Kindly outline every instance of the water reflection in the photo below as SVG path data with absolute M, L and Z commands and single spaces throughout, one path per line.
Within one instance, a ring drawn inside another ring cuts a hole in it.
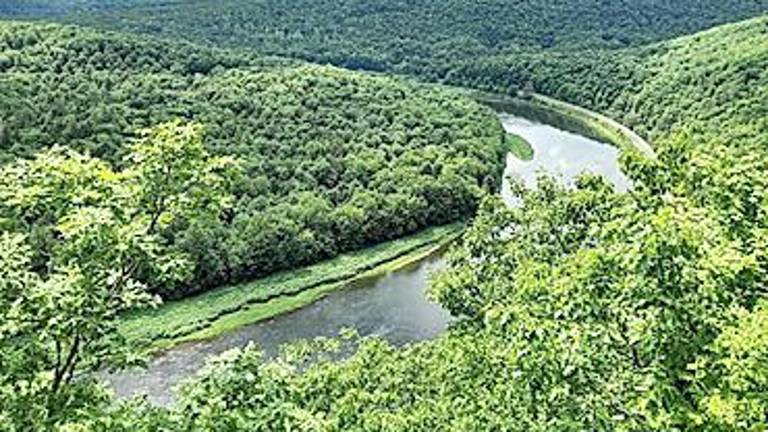
M 146 370 L 130 371 L 104 376 L 120 398 L 146 393 L 154 404 L 167 405 L 173 401 L 173 387 L 183 379 L 193 374 L 211 357 L 232 348 L 244 346 L 253 341 L 269 355 L 274 355 L 280 345 L 296 340 L 337 335 L 340 330 L 346 327 L 356 328 L 361 335 L 378 335 L 397 345 L 433 338 L 444 330 L 452 318 L 445 310 L 427 300 L 425 295 L 430 275 L 443 264 L 438 253 L 424 260 L 380 278 L 365 281 L 350 289 L 335 292 L 315 303 L 300 310 L 240 329 L 210 341 L 186 344 L 173 348 L 154 359 Z M 617 149 L 609 145 L 547 125 L 515 116 L 501 114 L 500 119 L 506 129 L 523 137 L 533 146 L 535 153 L 533 161 L 523 162 L 509 155 L 506 174 L 519 176 L 530 186 L 534 186 L 537 173 L 544 170 L 557 175 L 569 183 L 584 170 L 603 175 L 615 183 L 620 190 L 627 190 L 630 181 L 619 171 Z M 509 204 L 514 202 L 506 180 L 501 194 Z
M 519 177 L 530 187 L 535 187 L 537 175 L 541 172 L 547 172 L 561 178 L 565 183 L 570 184 L 582 173 L 586 171 L 603 176 L 614 184 L 619 191 L 626 191 L 631 185 L 630 180 L 621 172 L 618 161 L 619 151 L 616 147 L 561 129 L 517 116 L 503 114 L 499 116 L 505 129 L 522 137 L 530 143 L 534 150 L 534 158 L 530 161 L 522 161 L 511 155 L 508 158 L 502 195 L 507 203 L 512 204 L 516 201 L 510 192 L 508 176 Z

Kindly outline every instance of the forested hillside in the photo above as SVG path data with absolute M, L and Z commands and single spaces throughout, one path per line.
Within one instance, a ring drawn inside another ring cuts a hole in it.
M 260 59 L 249 55 L 47 24 L 1 23 L 0 30 L 0 154 L 5 161 L 59 144 L 120 164 L 131 138 L 140 130 L 178 118 L 199 123 L 205 129 L 204 145 L 215 154 L 237 157 L 243 173 L 236 187 L 237 202 L 221 221 L 205 226 L 178 227 L 168 234 L 198 265 L 187 289 L 199 289 L 302 265 L 472 214 L 482 193 L 498 188 L 503 165 L 502 130 L 490 111 L 461 96 L 397 79 L 367 76 L 331 68 L 296 64 L 289 61 Z M 166 294 L 180 294 L 180 287 L 157 288 Z
M 634 49 L 594 52 L 592 56 L 585 56 L 581 53 L 562 53 L 556 56 L 542 54 L 502 57 L 477 66 L 479 74 L 484 66 L 489 74 L 513 71 L 544 93 L 566 99 L 575 103 L 605 112 L 654 137 L 661 137 L 685 126 L 699 125 L 708 129 L 717 124 L 723 129 L 743 123 L 759 123 L 766 118 L 767 105 L 758 102 L 766 98 L 765 66 L 768 59 L 768 17 L 761 17 L 675 40 Z M 493 90 L 502 91 L 513 82 L 498 80 L 481 86 Z
M 0 14 L 7 16 L 33 16 L 37 17 L 44 16 L 72 11 L 73 2 L 69 1 L 61 1 L 57 2 L 33 0 L 17 0 L 9 2 L 3 2 L 0 6 Z
M 691 33 L 723 23 L 735 21 L 768 11 L 768 0 L 688 0 L 590 1 L 492 0 L 479 4 L 458 0 L 439 1 L 423 0 L 295 0 L 288 2 L 276 0 L 256 1 L 241 0 L 153 1 L 112 1 L 104 4 L 123 6 L 100 13 L 70 16 L 69 20 L 79 23 L 87 22 L 110 29 L 120 29 L 267 53 L 294 57 L 351 68 L 414 74 L 434 80 L 451 80 L 465 68 L 471 68 L 480 59 L 523 52 L 556 51 L 634 46 Z M 487 74 L 479 74 L 472 78 L 492 81 L 496 78 Z
M 765 13 L 765 0 L 705 1 L 378 1 L 266 0 L 105 2 L 106 12 L 81 4 L 13 0 L 0 7 L 0 13 L 45 16 L 142 33 L 131 36 L 72 26 L 14 22 L 0 23 L 0 320 L 0 430 L 115 431 L 603 431 L 763 431 L 768 424 L 768 15 L 680 37 L 719 24 Z M 227 352 L 185 385 L 174 407 L 153 407 L 146 400 L 114 401 L 86 372 L 141 363 L 136 351 L 117 330 L 125 311 L 154 304 L 153 291 L 171 295 L 303 264 L 470 214 L 475 216 L 434 281 L 430 293 L 456 320 L 438 339 L 402 347 L 345 332 L 338 338 L 298 343 L 270 361 L 254 346 Z M 522 206 L 510 208 L 486 191 L 497 191 L 505 152 L 503 131 L 490 111 L 456 93 L 401 79 L 301 63 L 301 58 L 368 70 L 405 72 L 433 80 L 504 92 L 531 89 L 613 115 L 652 139 L 657 158 L 626 151 L 621 162 L 634 187 L 621 194 L 606 180 L 586 174 L 570 189 L 543 174 L 535 191 L 513 184 Z M 146 33 L 207 43 L 206 47 L 148 37 Z M 294 60 L 263 57 L 264 53 L 298 57 Z
M 538 192 L 519 190 L 525 205 L 511 210 L 490 198 L 433 288 L 433 295 L 463 321 L 439 340 L 400 350 L 376 340 L 365 341 L 353 358 L 341 363 L 323 363 L 304 370 L 301 350 L 276 363 L 265 363 L 253 348 L 232 354 L 210 367 L 185 391 L 182 403 L 169 416 L 158 410 L 133 406 L 117 412 L 111 421 L 134 427 L 139 417 L 148 431 L 158 424 L 202 429 L 397 430 L 616 430 L 635 431 L 704 430 L 708 431 L 761 430 L 768 421 L 768 297 L 768 235 L 768 148 L 764 98 L 768 75 L 763 18 L 653 47 L 632 60 L 654 72 L 619 90 L 619 100 L 630 100 L 639 87 L 650 102 L 646 108 L 639 101 L 634 114 L 655 133 L 658 161 L 628 154 L 623 165 L 636 184 L 631 194 L 616 194 L 604 180 L 585 176 L 574 191 L 542 179 Z M 317 350 L 339 347 L 321 343 Z M 746 82 L 750 92 L 737 89 Z
M 67 14 L 108 10 L 128 6 L 136 7 L 145 4 L 152 4 L 157 3 L 157 0 L 10 0 L 0 3 L 0 16 L 23 18 L 51 18 Z

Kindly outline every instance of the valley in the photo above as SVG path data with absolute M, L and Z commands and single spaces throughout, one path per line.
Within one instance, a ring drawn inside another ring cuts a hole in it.
M 326 284 L 294 294 L 287 293 L 266 303 L 291 303 L 295 296 L 299 302 L 285 309 L 258 313 L 259 305 L 218 317 L 196 332 L 187 334 L 184 328 L 196 322 L 190 315 L 202 316 L 201 311 L 223 301 L 219 298 L 227 294 L 214 292 L 202 298 L 192 298 L 181 304 L 170 304 L 151 311 L 149 316 L 137 316 L 126 324 L 128 334 L 140 332 L 145 338 L 148 330 L 155 332 L 162 328 L 175 329 L 182 338 L 173 340 L 154 339 L 163 348 L 146 370 L 138 370 L 107 376 L 121 397 L 134 396 L 146 392 L 153 403 L 167 405 L 173 401 L 173 388 L 200 369 L 213 355 L 253 343 L 271 357 L 277 355 L 281 346 L 302 340 L 337 336 L 346 329 L 354 329 L 359 335 L 380 337 L 396 345 L 435 338 L 446 329 L 451 316 L 426 298 L 430 278 L 442 265 L 442 256 L 462 227 L 446 227 L 435 233 L 419 234 L 426 244 L 401 260 L 394 260 L 351 279 Z M 536 176 L 545 173 L 558 176 L 565 182 L 572 182 L 584 171 L 605 176 L 621 190 L 628 188 L 628 180 L 620 173 L 617 149 L 606 144 L 527 119 L 499 112 L 500 121 L 507 131 L 530 140 L 534 152 L 531 161 L 523 161 L 509 153 L 505 175 L 523 181 L 530 187 L 535 186 Z M 499 193 L 508 205 L 516 205 L 506 180 Z M 177 311 L 188 307 L 192 312 L 186 315 Z M 306 295 L 309 300 L 298 300 Z
M 768 426 L 768 152 L 768 3 L 762 0 L 597 2 L 523 0 L 382 2 L 377 0 L 213 1 L 108 0 L 103 1 L 8 0 L 0 10 L 0 431 L 207 431 L 211 430 L 552 431 L 757 431 Z

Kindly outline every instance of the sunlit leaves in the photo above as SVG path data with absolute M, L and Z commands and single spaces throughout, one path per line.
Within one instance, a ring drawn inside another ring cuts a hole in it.
M 768 423 L 768 369 L 765 365 L 768 361 L 768 308 L 764 300 L 751 312 L 738 307 L 734 312 L 734 322 L 726 326 L 709 348 L 707 355 L 699 358 L 688 367 L 692 373 L 690 380 L 696 387 L 699 398 L 698 407 L 700 413 L 696 420 L 701 423 L 707 422 L 712 425 L 711 430 L 759 430 Z
M 142 138 L 130 147 L 130 152 L 126 160 L 130 167 L 124 173 L 129 193 L 137 200 L 132 207 L 146 209 L 150 232 L 159 231 L 169 226 L 176 218 L 193 212 L 199 215 L 216 214 L 217 210 L 231 205 L 231 196 L 225 192 L 232 188 L 232 182 L 237 171 L 234 159 L 227 157 L 209 157 L 203 145 L 201 125 L 187 124 L 176 122 L 145 131 Z
M 228 202 L 229 178 L 234 166 L 231 160 L 212 158 L 202 149 L 199 129 L 194 126 L 173 123 L 162 126 L 134 147 L 130 161 L 144 166 L 129 165 L 122 171 L 115 171 L 106 163 L 63 148 L 54 148 L 29 160 L 21 160 L 0 168 L 0 194 L 5 199 L 0 205 L 0 213 L 10 231 L 2 233 L 0 310 L 3 314 L 0 372 L 0 414 L 13 419 L 13 426 L 22 429 L 50 426 L 73 414 L 78 408 L 98 403 L 102 397 L 88 378 L 75 378 L 81 373 L 106 366 L 117 367 L 142 360 L 116 331 L 116 321 L 124 310 L 152 304 L 157 300 L 147 292 L 148 286 L 161 283 L 178 283 L 187 277 L 189 264 L 185 256 L 174 249 L 162 232 L 171 223 L 194 223 L 196 219 L 215 218 Z M 159 175 L 164 166 L 172 166 L 174 174 Z M 20 412 L 25 407 L 30 408 L 27 415 Z

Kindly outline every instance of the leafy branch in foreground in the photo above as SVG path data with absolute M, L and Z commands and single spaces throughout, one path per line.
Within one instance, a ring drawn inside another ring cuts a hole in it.
M 104 162 L 59 146 L 26 160 L 19 160 L 0 169 L 0 289 L 0 311 L 3 317 L 0 329 L 0 418 L 15 419 L 11 429 L 34 430 L 57 423 L 99 397 L 96 386 L 82 374 L 108 365 L 115 368 L 137 363 L 142 357 L 124 341 L 116 330 L 117 319 L 122 312 L 159 301 L 146 290 L 153 284 L 178 283 L 189 276 L 190 264 L 186 255 L 174 249 L 166 233 L 175 224 L 196 224 L 218 216 L 228 204 L 235 163 L 230 159 L 212 157 L 203 149 L 200 126 L 175 122 L 147 131 L 132 145 L 123 170 L 116 170 Z

